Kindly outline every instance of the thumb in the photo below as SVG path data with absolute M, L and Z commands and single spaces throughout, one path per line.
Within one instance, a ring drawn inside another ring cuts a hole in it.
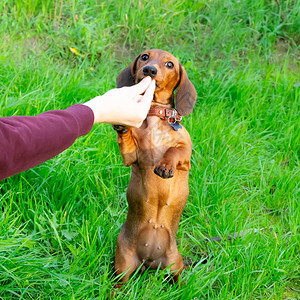
M 145 77 L 142 81 L 135 85 L 131 87 L 136 94 L 141 94 L 148 88 L 151 83 L 151 77 L 147 76 L 148 77 Z

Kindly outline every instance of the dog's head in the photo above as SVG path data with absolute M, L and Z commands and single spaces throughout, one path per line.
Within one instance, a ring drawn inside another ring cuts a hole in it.
M 156 80 L 156 89 L 155 89 L 153 102 L 163 104 L 169 104 L 173 107 L 175 102 L 175 105 L 178 112 L 183 116 L 191 113 L 195 104 L 197 96 L 195 88 L 188 78 L 187 74 L 184 68 L 172 54 L 158 49 L 151 49 L 143 52 L 126 68 L 121 72 L 117 78 L 117 87 L 131 86 L 139 82 L 147 76 L 149 76 Z M 175 101 L 174 100 L 174 92 L 175 94 Z

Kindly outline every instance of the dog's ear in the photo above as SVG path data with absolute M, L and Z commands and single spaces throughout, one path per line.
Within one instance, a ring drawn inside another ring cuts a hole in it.
M 194 105 L 195 105 L 197 97 L 197 94 L 194 86 L 188 78 L 187 74 L 183 66 L 180 65 L 180 77 L 177 89 L 175 96 L 175 101 L 176 109 L 179 113 L 180 115 L 184 116 L 189 114 L 192 113 Z
M 140 56 L 138 56 L 138 57 L 134 59 L 132 63 L 127 67 L 121 71 L 121 72 L 118 76 L 116 82 L 116 87 L 119 88 L 126 86 L 131 86 L 135 84 L 135 80 L 136 64 L 137 61 Z

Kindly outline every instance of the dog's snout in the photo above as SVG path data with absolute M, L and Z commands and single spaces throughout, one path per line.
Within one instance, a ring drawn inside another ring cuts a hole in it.
M 143 69 L 143 73 L 145 76 L 149 76 L 153 78 L 155 77 L 157 73 L 157 69 L 153 66 L 145 66 Z

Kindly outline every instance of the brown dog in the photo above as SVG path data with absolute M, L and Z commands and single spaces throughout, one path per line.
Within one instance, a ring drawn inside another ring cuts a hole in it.
M 128 128 L 118 125 L 114 126 L 118 133 L 118 142 L 125 166 L 132 166 L 131 177 L 127 192 L 127 197 L 129 208 L 127 218 L 118 237 L 115 259 L 115 268 L 117 275 L 126 272 L 121 282 L 127 281 L 129 277 L 139 266 L 163 269 L 170 265 L 176 282 L 184 267 L 181 255 L 178 251 L 175 238 L 181 215 L 186 203 L 189 192 L 188 180 L 192 145 L 189 134 L 184 127 L 179 124 L 182 115 L 186 115 L 192 112 L 197 96 L 195 89 L 188 78 L 185 70 L 174 56 L 164 51 L 155 49 L 143 52 L 126 68 L 119 75 L 117 79 L 117 87 L 130 86 L 137 83 L 147 76 L 151 76 L 156 82 L 156 87 L 150 112 L 140 128 Z M 174 98 L 175 88 L 177 90 Z M 177 111 L 173 108 L 175 104 Z

